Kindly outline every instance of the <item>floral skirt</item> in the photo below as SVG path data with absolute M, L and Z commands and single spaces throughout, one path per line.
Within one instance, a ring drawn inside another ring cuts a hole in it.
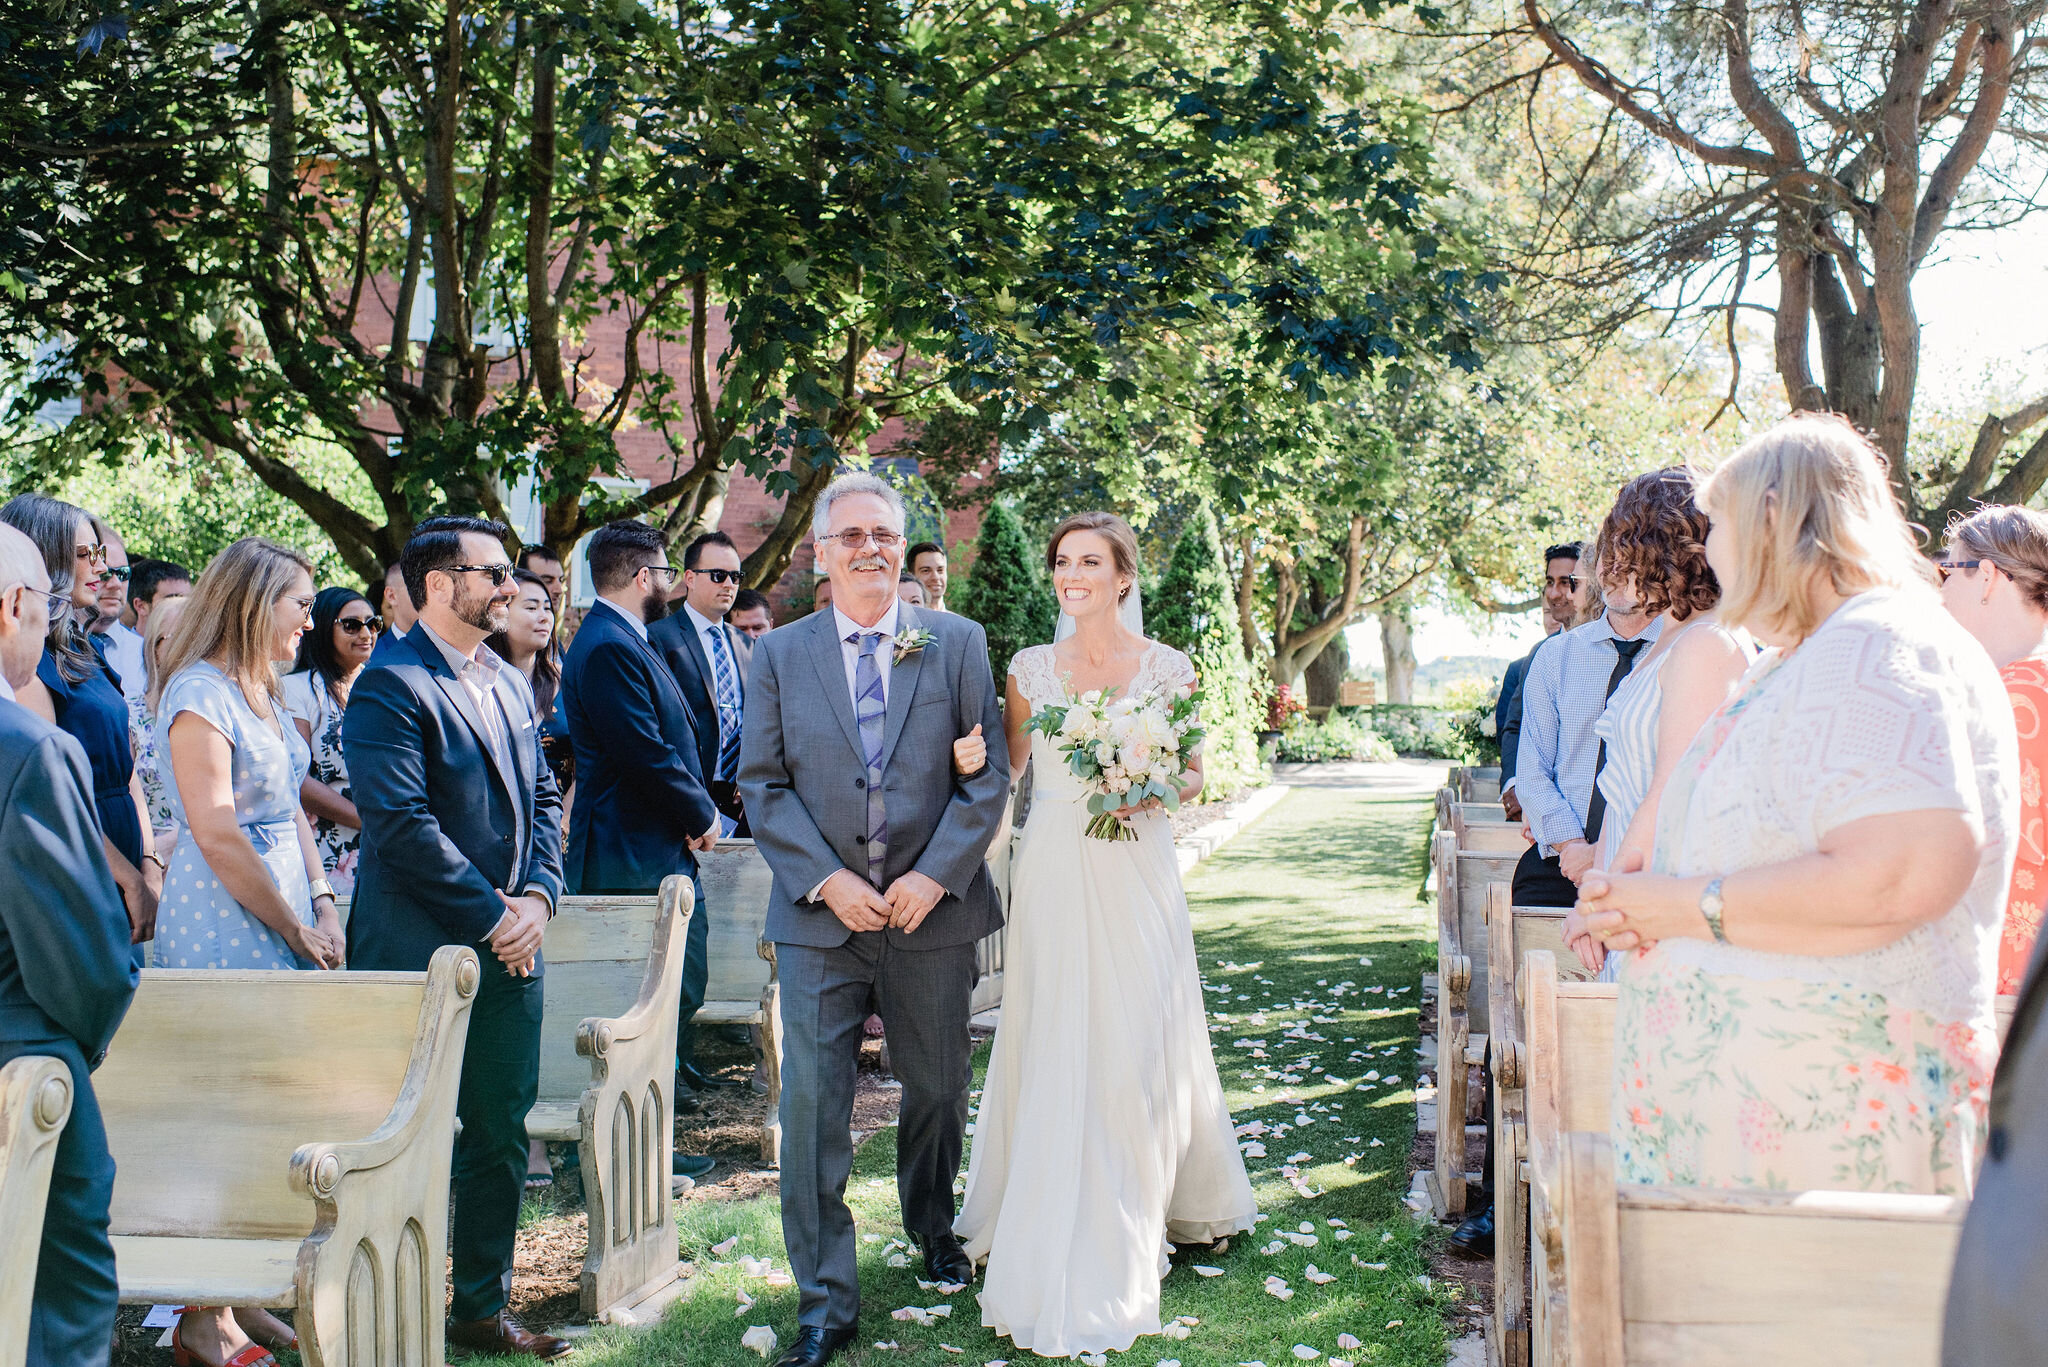
M 1618 1181 L 1654 1185 L 1857 1190 L 1968 1196 L 1979 1160 L 1998 1041 L 1993 1032 L 1888 1005 L 1884 995 L 1836 984 L 1712 975 L 1678 964 L 1654 949 L 1628 956 L 1619 978 L 1612 1122 Z

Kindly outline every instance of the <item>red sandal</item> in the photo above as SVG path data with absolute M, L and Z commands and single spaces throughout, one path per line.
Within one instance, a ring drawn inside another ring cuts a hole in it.
M 183 1306 L 179 1311 L 180 1319 L 172 1334 L 173 1361 L 175 1367 L 260 1367 L 267 1362 L 270 1367 L 279 1367 L 271 1351 L 253 1340 L 223 1363 L 215 1364 L 186 1347 L 181 1336 L 183 1317 L 188 1314 L 217 1307 Z

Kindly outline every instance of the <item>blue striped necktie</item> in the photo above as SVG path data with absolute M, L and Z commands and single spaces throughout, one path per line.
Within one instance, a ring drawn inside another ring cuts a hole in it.
M 866 766 L 866 826 L 865 841 L 870 882 L 880 889 L 888 835 L 882 797 L 882 751 L 886 717 L 886 698 L 876 654 L 885 638 L 880 631 L 856 632 L 846 639 L 860 648 L 854 679 L 856 712 Z
M 716 761 L 714 779 L 730 782 L 735 774 L 741 738 L 743 704 L 734 664 L 728 652 L 723 624 L 715 624 L 709 634 L 721 740 Z

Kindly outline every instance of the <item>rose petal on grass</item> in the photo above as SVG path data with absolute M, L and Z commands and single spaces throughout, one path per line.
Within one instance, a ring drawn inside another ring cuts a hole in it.
M 1364 1344 L 1355 1336 L 1347 1332 L 1339 1335 L 1336 1341 L 1339 1350 L 1353 1351 L 1361 1348 Z
M 1205 1278 L 1219 1277 L 1225 1275 L 1224 1269 L 1205 1265 L 1194 1265 L 1193 1270 L 1199 1276 Z
M 1190 1337 L 1193 1332 L 1188 1326 L 1175 1322 L 1162 1327 L 1161 1335 L 1175 1341 L 1184 1340 Z
M 1322 1272 L 1313 1264 L 1309 1264 L 1305 1269 L 1303 1275 L 1306 1280 L 1316 1285 L 1325 1285 L 1336 1280 L 1333 1275 Z
M 741 1241 L 737 1235 L 711 1246 L 711 1252 L 718 1257 L 724 1257 L 732 1253 Z
M 1292 1349 L 1293 1356 L 1297 1359 L 1303 1361 L 1309 1361 L 1317 1359 L 1323 1356 L 1319 1350 L 1307 1345 L 1297 1344 Z

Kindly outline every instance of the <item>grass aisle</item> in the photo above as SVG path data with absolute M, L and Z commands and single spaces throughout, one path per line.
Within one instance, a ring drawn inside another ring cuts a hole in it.
M 1246 1136 L 1248 1165 L 1266 1221 L 1215 1261 L 1221 1277 L 1177 1267 L 1164 1284 L 1164 1315 L 1197 1321 L 1184 1339 L 1144 1338 L 1117 1360 L 1146 1367 L 1171 1359 L 1185 1367 L 1288 1366 L 1331 1358 L 1378 1367 L 1438 1367 L 1443 1361 L 1448 1290 L 1427 1283 L 1419 1230 L 1402 1205 L 1414 1119 L 1413 1086 L 1421 972 L 1434 950 L 1429 921 L 1416 896 L 1428 802 L 1341 791 L 1298 790 L 1188 880 L 1218 1064 L 1236 1122 L 1266 1129 Z M 652 1332 L 592 1334 L 572 1361 L 614 1367 L 759 1367 L 761 1360 L 739 1340 L 749 1326 L 770 1325 L 787 1341 L 794 1327 L 795 1291 L 773 1285 L 757 1259 L 786 1274 L 776 1202 L 684 1203 L 682 1253 L 700 1269 L 694 1294 Z M 922 1266 L 900 1255 L 892 1130 L 877 1135 L 859 1153 L 848 1194 L 862 1233 L 863 1334 L 848 1367 L 972 1367 L 1024 1355 L 982 1328 L 972 1289 L 947 1298 L 917 1285 Z M 891 1319 L 892 1310 L 951 1306 L 928 1326 Z

